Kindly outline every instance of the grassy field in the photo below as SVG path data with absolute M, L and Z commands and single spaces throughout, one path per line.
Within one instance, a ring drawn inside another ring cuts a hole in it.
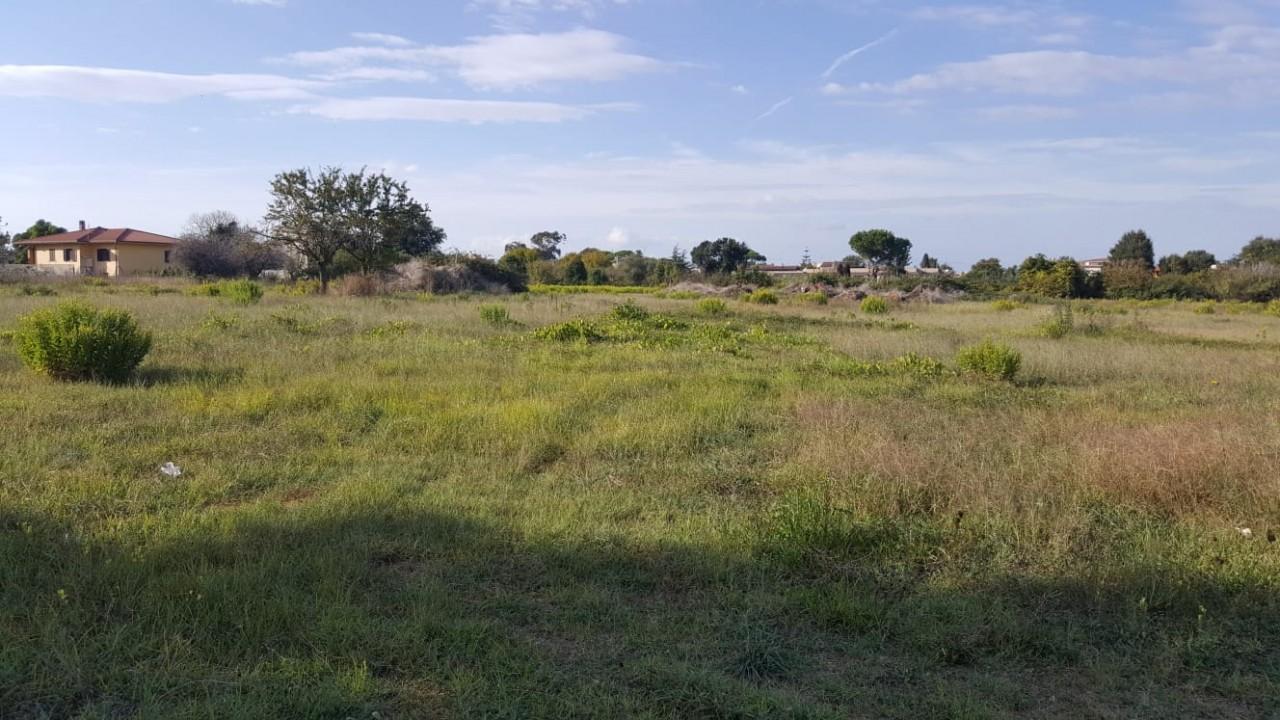
M 251 307 L 140 286 L 58 286 L 54 298 L 0 287 L 0 330 L 24 313 L 69 297 L 131 310 L 156 339 L 136 381 L 126 386 L 54 383 L 32 375 L 0 339 L 0 716 L 10 718 L 998 718 L 1275 718 L 1280 711 L 1280 543 L 1268 541 L 1280 527 L 1280 319 L 1240 308 L 1102 303 L 1075 306 L 1073 331 L 1058 340 L 1042 336 L 1048 305 L 999 310 L 984 302 L 904 307 L 873 317 L 839 303 L 728 304 L 728 315 L 687 300 L 576 295 L 460 300 L 287 297 L 273 292 Z M 982 380 L 953 372 L 956 349 L 991 337 L 1021 350 L 1025 360 L 1014 382 Z M 184 469 L 177 479 L 157 471 L 168 460 Z M 612 310 L 627 299 L 654 314 Z

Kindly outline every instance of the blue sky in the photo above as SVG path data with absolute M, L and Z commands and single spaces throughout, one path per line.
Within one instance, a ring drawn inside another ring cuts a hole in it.
M 455 3 L 388 0 L 7 0 L 0 9 L 0 195 L 0 215 L 13 231 L 38 218 L 176 233 L 193 212 L 222 209 L 256 220 L 266 207 L 268 179 L 285 168 L 328 165 L 384 169 L 408 182 L 458 248 L 492 253 L 543 228 L 565 231 L 573 247 L 633 248 L 660 255 L 723 235 L 744 240 L 776 261 L 843 257 L 852 231 L 885 226 L 958 267 L 993 254 L 1011 263 L 1035 252 L 1096 257 L 1129 228 L 1146 228 L 1162 253 L 1203 247 L 1228 256 L 1254 235 L 1280 232 L 1280 0 L 921 2 L 872 0 L 461 0 Z

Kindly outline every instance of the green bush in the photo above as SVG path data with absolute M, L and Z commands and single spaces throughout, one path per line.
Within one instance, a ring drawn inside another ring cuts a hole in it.
M 1016 375 L 1021 366 L 1022 358 L 1021 353 L 1008 346 L 987 340 L 982 343 L 960 349 L 956 357 L 956 364 L 961 370 L 993 379 L 1010 380 Z
M 514 324 L 509 312 L 505 306 L 493 304 L 488 305 L 482 305 L 479 309 L 479 314 L 484 321 L 492 325 L 499 326 L 504 326 Z
M 829 301 L 828 297 L 825 293 L 816 291 L 811 291 L 795 295 L 796 301 L 818 305 L 827 305 Z
M 254 281 L 243 280 L 230 280 L 199 285 L 189 290 L 189 294 L 203 296 L 223 298 L 238 304 L 247 305 L 259 302 L 263 295 L 263 287 Z
M 774 305 L 778 304 L 779 300 L 777 293 L 770 289 L 764 288 L 760 288 L 746 295 L 742 298 L 745 302 L 764 305 Z
M 615 320 L 634 321 L 642 321 L 646 320 L 651 316 L 648 311 L 631 301 L 628 301 L 620 305 L 614 307 L 609 316 Z
M 1212 301 L 1207 301 L 1197 305 L 1193 310 L 1197 314 L 1212 315 L 1216 313 L 1216 304 Z
M 141 330 L 130 314 L 119 310 L 101 310 L 79 303 L 73 302 L 34 312 L 20 319 L 15 338 L 19 354 L 25 363 L 35 371 L 58 380 L 90 380 L 104 382 L 122 382 L 128 378 L 149 352 L 152 342 L 151 334 Z
M 862 300 L 860 307 L 862 312 L 868 314 L 886 314 L 889 310 L 889 304 L 884 298 L 876 296 L 868 296 Z
M 728 305 L 724 300 L 717 298 L 705 298 L 696 302 L 695 309 L 698 314 L 709 316 L 723 316 L 729 314 L 729 309 Z
M 1265 308 L 1264 313 L 1271 316 L 1280 317 L 1280 300 L 1272 300 Z
M 991 303 L 992 309 L 998 312 L 1009 312 L 1017 310 L 1024 306 L 1023 303 L 1007 299 L 1000 299 Z

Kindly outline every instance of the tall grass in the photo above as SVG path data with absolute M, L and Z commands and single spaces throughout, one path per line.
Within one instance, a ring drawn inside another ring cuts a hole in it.
M 1280 554 L 1268 539 L 1280 525 L 1280 438 L 1275 318 L 1261 313 L 1198 315 L 1190 304 L 1095 303 L 1116 320 L 1112 332 L 1039 337 L 1040 312 L 1003 312 L 979 303 L 895 307 L 910 323 L 869 320 L 838 304 L 735 305 L 732 315 L 703 314 L 687 301 L 583 294 L 507 300 L 527 329 L 495 329 L 489 300 L 418 301 L 270 295 L 231 314 L 220 298 L 129 292 L 117 286 L 74 289 L 98 306 L 128 310 L 155 336 L 152 351 L 130 383 L 68 386 L 31 377 L 6 338 L 0 345 L 0 643 L 0 717 L 932 717 L 1267 716 L 1280 678 Z M 1023 357 L 1015 384 L 982 381 L 937 361 L 985 338 L 1017 347 Z M 62 298 L 13 294 L 0 303 L 0 330 Z M 558 342 L 538 330 L 578 324 L 603 333 L 597 342 Z M 158 472 L 167 461 L 183 468 L 177 479 Z

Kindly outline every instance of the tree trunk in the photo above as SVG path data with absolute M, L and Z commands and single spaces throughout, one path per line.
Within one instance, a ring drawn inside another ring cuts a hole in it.
M 326 265 L 318 265 L 318 271 L 321 284 L 321 294 L 327 294 L 329 283 L 329 277 L 328 270 Z

